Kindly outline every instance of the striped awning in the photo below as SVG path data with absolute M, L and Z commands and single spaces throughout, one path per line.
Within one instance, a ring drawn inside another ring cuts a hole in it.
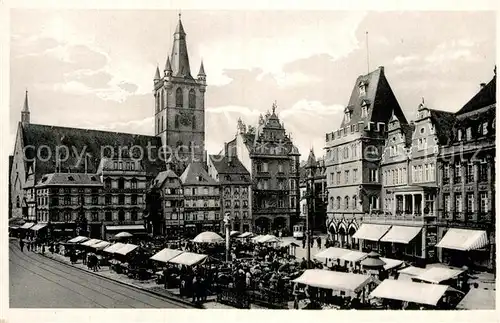
M 443 248 L 459 250 L 464 251 L 475 250 L 480 249 L 488 245 L 488 239 L 486 231 L 478 230 L 460 229 L 452 228 L 447 231 L 445 235 L 441 240 L 435 247 Z
M 421 226 L 416 227 L 410 226 L 392 226 L 390 230 L 380 239 L 380 241 L 407 244 L 415 238 L 422 228 Z
M 379 241 L 387 232 L 390 228 L 392 226 L 388 225 L 374 224 L 366 224 L 366 223 L 361 225 L 361 227 L 357 230 L 353 236 L 353 238 L 374 241 Z

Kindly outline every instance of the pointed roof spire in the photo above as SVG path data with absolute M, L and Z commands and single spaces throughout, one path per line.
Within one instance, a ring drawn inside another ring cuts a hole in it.
M 170 59 L 170 57 L 167 57 L 167 62 L 166 60 L 165 68 L 164 70 L 168 72 L 171 72 L 172 70 Z
M 317 167 L 317 163 L 313 148 L 311 148 L 310 151 L 307 162 L 305 168 L 313 168 Z
M 201 60 L 200 68 L 199 71 L 198 76 L 206 76 L 204 68 L 203 60 Z
M 188 52 L 187 49 L 186 36 L 179 14 L 179 21 L 176 30 L 174 34 L 174 39 L 172 51 L 171 56 L 171 63 L 172 75 L 177 77 L 192 78 L 190 69 Z
M 181 14 L 180 11 L 178 15 L 179 17 L 178 23 L 175 33 L 183 34 L 185 35 L 184 29 L 182 23 L 181 18 Z
M 162 79 L 160 77 L 160 73 L 158 65 L 157 64 L 155 75 L 154 80 L 158 80 Z
M 23 107 L 22 112 L 29 112 L 28 95 L 28 90 L 26 90 L 25 94 L 25 98 Z

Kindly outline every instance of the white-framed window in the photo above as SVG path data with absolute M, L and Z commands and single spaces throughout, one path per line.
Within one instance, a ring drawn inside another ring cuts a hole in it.
M 455 211 L 458 212 L 462 212 L 463 210 L 462 199 L 462 195 L 461 193 L 457 193 L 456 195 L 455 193 Z
M 378 170 L 376 169 L 370 169 L 369 174 L 369 178 L 370 182 L 377 182 L 378 180 Z
M 467 193 L 467 212 L 474 212 L 474 194 L 472 193 Z
M 466 140 L 471 140 L 472 138 L 472 128 L 470 127 L 469 126 L 466 130 Z
M 487 193 L 483 192 L 481 193 L 480 194 L 480 211 L 481 213 L 485 213 L 489 211 L 488 208 L 488 197 Z
M 350 111 L 346 111 L 345 113 L 345 117 L 346 123 L 349 123 L 351 119 L 351 115 Z
M 362 118 L 367 117 L 368 112 L 367 110 L 367 106 L 368 105 L 364 104 L 363 103 L 361 116 Z
M 357 169 L 353 169 L 353 182 L 356 183 L 357 179 Z
M 460 141 L 462 140 L 462 131 L 460 128 L 457 132 L 457 140 Z
M 349 182 L 349 170 L 346 170 L 345 173 L 345 184 L 348 184 Z
M 489 123 L 485 122 L 483 123 L 482 124 L 482 135 L 487 135 L 488 133 L 488 124 Z

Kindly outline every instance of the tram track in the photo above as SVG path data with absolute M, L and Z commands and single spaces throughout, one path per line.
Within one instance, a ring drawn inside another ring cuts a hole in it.
M 79 268 L 70 266 L 70 265 L 58 262 L 62 266 L 57 266 L 54 260 L 44 257 L 40 255 L 21 252 L 20 249 L 11 243 L 9 247 L 11 254 L 17 257 L 22 261 L 30 261 L 35 264 L 38 268 L 78 286 L 94 293 L 97 293 L 108 298 L 114 302 L 126 305 L 122 307 L 135 307 L 127 304 L 127 300 L 131 300 L 137 303 L 141 303 L 149 307 L 158 308 L 164 308 L 147 301 L 119 291 L 117 289 L 130 289 L 143 296 L 157 300 L 163 303 L 169 303 L 181 307 L 187 308 L 187 306 L 174 300 L 163 298 L 151 293 L 144 291 L 137 287 L 129 286 L 125 286 L 108 278 L 95 275 Z M 88 298 L 77 291 L 52 280 L 20 264 L 16 263 L 17 265 L 26 270 L 44 278 L 76 293 L 88 299 Z M 108 288 L 102 284 L 97 288 L 93 288 L 91 282 L 98 283 L 99 280 L 104 281 L 109 284 L 114 286 L 116 289 Z M 70 269 L 75 270 L 89 278 L 87 279 L 78 275 L 75 276 L 75 272 L 65 271 L 59 267 L 66 266 Z M 120 300 L 113 296 L 120 295 L 123 299 Z M 72 276 L 80 278 L 76 280 L 71 279 Z M 101 303 L 97 305 L 103 307 Z

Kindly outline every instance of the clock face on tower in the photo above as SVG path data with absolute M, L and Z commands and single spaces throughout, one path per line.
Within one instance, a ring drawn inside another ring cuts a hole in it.
M 181 110 L 180 115 L 180 123 L 185 126 L 190 126 L 192 123 L 192 119 L 193 115 L 192 111 L 186 110 Z

